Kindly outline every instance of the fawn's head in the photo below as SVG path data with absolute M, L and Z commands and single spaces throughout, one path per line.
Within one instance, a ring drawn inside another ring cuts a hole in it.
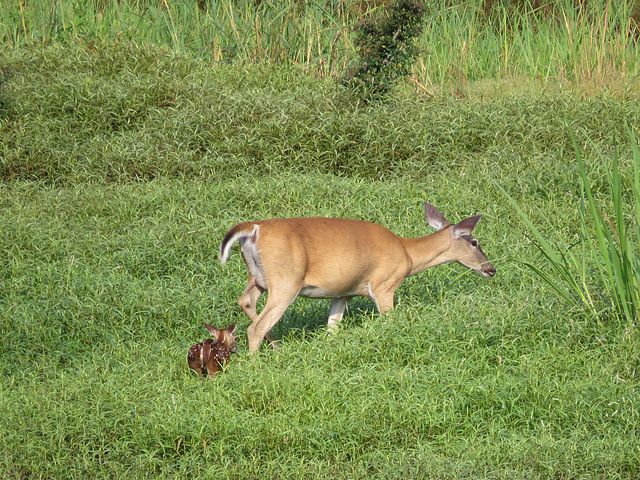
M 235 331 L 236 326 L 235 323 L 224 329 L 218 329 L 208 324 L 203 322 L 204 325 L 209 331 L 212 335 L 214 339 L 222 343 L 229 352 L 233 353 L 237 352 L 236 340 Z

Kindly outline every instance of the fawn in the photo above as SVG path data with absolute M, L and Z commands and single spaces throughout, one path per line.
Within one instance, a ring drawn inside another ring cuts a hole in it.
M 206 375 L 210 378 L 214 378 L 230 360 L 230 353 L 237 352 L 235 332 L 235 324 L 220 330 L 204 322 L 204 325 L 214 337 L 192 346 L 189 351 L 187 360 L 190 368 L 196 371 L 199 376 Z

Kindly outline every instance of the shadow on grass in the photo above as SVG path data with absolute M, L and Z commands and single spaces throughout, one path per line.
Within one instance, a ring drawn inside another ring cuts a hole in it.
M 289 307 L 281 319 L 272 329 L 272 333 L 276 339 L 297 339 L 313 337 L 326 331 L 327 320 L 329 312 L 330 300 L 301 298 L 300 297 Z M 370 300 L 363 298 L 353 298 L 348 304 L 341 326 L 346 327 L 360 326 L 370 314 L 377 314 L 376 308 Z

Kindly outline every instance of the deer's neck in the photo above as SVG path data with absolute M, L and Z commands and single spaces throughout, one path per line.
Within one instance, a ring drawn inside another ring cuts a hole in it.
M 412 262 L 412 267 L 409 273 L 409 276 L 417 274 L 431 267 L 451 261 L 451 258 L 446 254 L 450 249 L 450 242 L 451 236 L 448 227 L 427 236 L 416 238 L 403 238 L 402 240 L 406 251 Z

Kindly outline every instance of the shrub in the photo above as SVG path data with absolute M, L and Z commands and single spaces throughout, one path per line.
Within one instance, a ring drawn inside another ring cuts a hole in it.
M 415 62 L 418 51 L 416 40 L 423 30 L 423 21 L 426 10 L 425 6 L 416 0 L 397 0 L 390 5 L 387 13 L 380 18 L 364 20 L 356 27 L 356 37 L 354 43 L 360 58 L 359 65 L 351 72 L 347 74 L 346 83 L 362 94 L 368 100 L 380 98 L 389 92 L 396 84 L 398 80 L 406 76 Z

